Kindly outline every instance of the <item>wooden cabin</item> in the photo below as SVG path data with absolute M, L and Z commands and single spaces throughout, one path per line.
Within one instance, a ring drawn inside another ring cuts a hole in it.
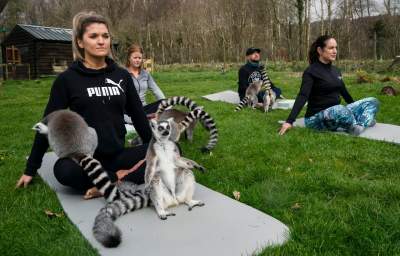
M 37 78 L 44 75 L 52 75 L 66 68 L 73 61 L 72 52 L 72 29 L 49 27 L 21 24 L 17 24 L 7 36 L 1 44 L 2 50 L 2 64 L 14 64 L 6 66 L 7 70 L 14 66 L 14 70 L 8 70 L 8 74 L 13 78 L 27 78 L 27 68 L 29 67 L 30 78 Z M 7 71 L 3 69 L 3 78 Z
M 1 44 L 2 52 L 2 65 L 3 76 L 6 80 L 6 74 L 9 78 L 20 79 L 35 78 L 50 75 L 54 75 L 61 72 L 66 69 L 73 60 L 72 47 L 72 29 L 21 24 L 17 24 L 6 37 Z M 115 49 L 118 43 L 113 43 Z

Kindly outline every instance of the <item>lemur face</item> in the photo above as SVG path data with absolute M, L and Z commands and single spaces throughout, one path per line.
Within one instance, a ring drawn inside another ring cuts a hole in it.
M 171 133 L 171 127 L 170 123 L 172 119 L 173 118 L 171 118 L 167 120 L 159 121 L 151 120 L 150 124 L 153 134 L 157 139 L 168 139 Z

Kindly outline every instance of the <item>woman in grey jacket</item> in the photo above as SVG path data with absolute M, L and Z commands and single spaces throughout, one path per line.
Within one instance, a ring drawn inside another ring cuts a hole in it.
M 148 72 L 142 68 L 143 62 L 143 49 L 139 45 L 133 44 L 128 48 L 126 66 L 128 71 L 131 75 L 137 92 L 139 96 L 146 114 L 151 114 L 156 112 L 159 104 L 161 100 L 165 98 L 165 96 L 154 80 L 152 76 Z M 157 101 L 149 104 L 146 103 L 146 94 L 149 89 L 151 90 L 155 97 L 156 97 Z

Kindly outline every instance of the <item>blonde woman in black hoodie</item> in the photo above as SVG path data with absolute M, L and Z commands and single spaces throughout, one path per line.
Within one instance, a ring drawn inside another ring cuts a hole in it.
M 146 144 L 151 138 L 151 131 L 140 100 L 134 86 L 130 75 L 125 69 L 120 67 L 113 61 L 111 47 L 112 42 L 107 20 L 102 16 L 92 12 L 80 12 L 73 18 L 73 49 L 74 61 L 71 66 L 57 77 L 53 84 L 48 102 L 44 112 L 44 116 L 56 110 L 67 108 L 80 114 L 90 126 L 94 128 L 98 135 L 98 145 L 94 157 L 99 160 L 107 171 L 112 181 L 126 179 L 138 184 L 144 182 L 144 171 L 145 167 L 143 161 L 146 153 Z M 57 160 L 54 167 L 54 175 L 60 183 L 84 192 L 94 186 L 78 164 L 68 158 L 62 158 Z M 17 183 L 17 187 L 26 186 L 30 183 L 37 170 L 41 165 L 42 159 L 49 146 L 46 137 L 37 133 L 23 174 Z M 144 141 L 145 145 L 133 148 L 124 148 L 125 140 L 124 111 L 131 117 L 136 130 Z M 133 172 L 127 171 L 135 165 L 140 167 Z

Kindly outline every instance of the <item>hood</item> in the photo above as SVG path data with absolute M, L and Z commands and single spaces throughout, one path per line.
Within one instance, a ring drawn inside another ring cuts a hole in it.
M 98 76 L 96 75 L 101 75 L 105 73 L 110 73 L 114 71 L 117 65 L 114 61 L 114 60 L 108 57 L 107 56 L 105 62 L 106 60 L 107 65 L 105 68 L 97 69 L 93 69 L 85 67 L 82 61 L 83 60 L 77 60 L 72 63 L 70 67 L 71 69 L 75 70 L 80 73 L 87 75 Z

